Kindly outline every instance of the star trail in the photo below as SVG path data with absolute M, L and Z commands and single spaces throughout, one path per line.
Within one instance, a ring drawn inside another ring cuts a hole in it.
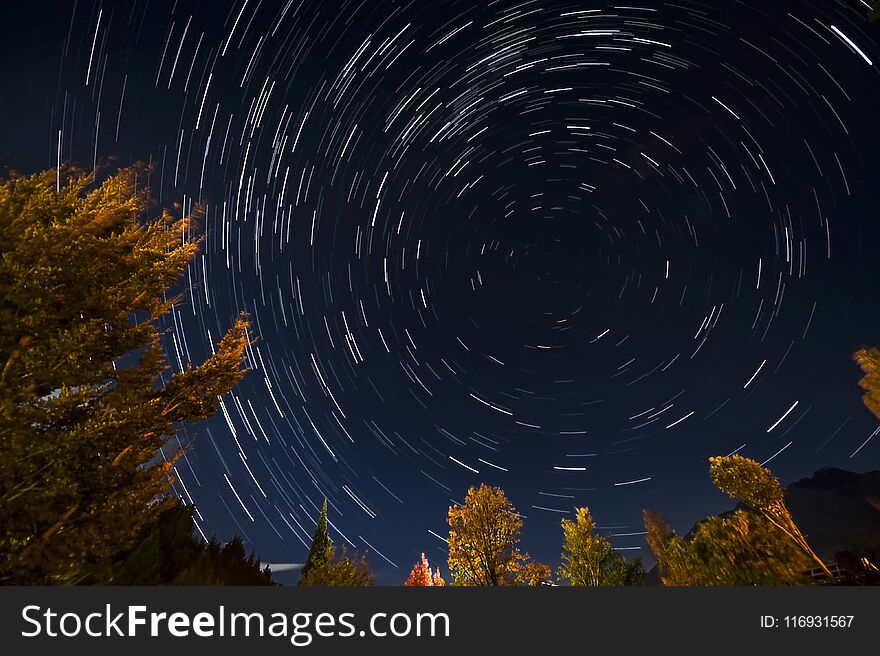
M 250 314 L 256 340 L 247 351 L 248 374 L 214 419 L 186 430 L 187 456 L 177 463 L 175 493 L 196 505 L 202 534 L 240 535 L 268 562 L 303 562 L 323 497 L 329 500 L 332 539 L 368 553 L 381 582 L 399 583 L 422 550 L 443 562 L 446 508 L 479 481 L 502 486 L 525 519 L 525 546 L 539 559 L 558 563 L 559 520 L 586 504 L 623 553 L 647 556 L 640 510 L 659 509 L 680 530 L 731 505 L 707 480 L 708 456 L 740 453 L 772 467 L 786 483 L 829 465 L 862 471 L 880 466 L 877 422 L 861 403 L 852 351 L 880 340 L 877 291 L 880 27 L 867 23 L 868 5 L 858 0 L 704 2 L 682 0 L 625 5 L 599 0 L 391 1 L 239 0 L 232 2 L 79 2 L 26 13 L 44 36 L 12 35 L 18 59 L 39 48 L 19 97 L 3 103 L 18 125 L 4 128 L 3 166 L 58 169 L 70 161 L 88 169 L 140 160 L 154 164 L 150 185 L 156 201 L 180 214 L 195 211 L 202 247 L 181 285 L 182 299 L 165 328 L 172 369 L 205 359 L 241 310 Z

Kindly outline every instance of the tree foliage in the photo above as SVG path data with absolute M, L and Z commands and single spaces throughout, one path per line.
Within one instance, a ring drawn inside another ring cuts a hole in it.
M 327 502 L 325 498 L 319 517 L 306 562 L 300 573 L 298 585 L 309 585 L 311 580 L 321 578 L 322 574 L 327 572 L 332 558 L 332 543 L 329 537 L 327 521 Z
M 549 565 L 532 560 L 525 559 L 519 562 L 515 574 L 515 579 L 518 585 L 535 586 L 553 585 L 552 569 Z
M 738 510 L 728 517 L 712 516 L 700 523 L 691 539 L 678 537 L 659 514 L 649 511 L 643 512 L 648 543 L 657 560 L 663 585 L 687 586 L 797 585 L 805 583 L 804 571 L 810 566 L 811 559 L 763 516 L 750 511 Z
M 142 169 L 127 169 L 97 185 L 92 177 L 74 172 L 56 189 L 55 171 L 0 182 L 0 374 L 0 538 L 0 581 L 23 584 L 107 582 L 114 555 L 130 547 L 142 529 L 175 502 L 166 496 L 180 449 L 173 441 L 181 422 L 195 422 L 215 414 L 219 399 L 241 379 L 249 324 L 241 317 L 205 362 L 169 376 L 158 322 L 179 299 L 168 294 L 198 250 L 198 242 L 191 238 L 190 218 L 175 219 L 165 212 L 153 220 L 145 217 L 149 202 Z
M 745 504 L 762 516 L 786 536 L 809 557 L 830 577 L 831 573 L 823 561 L 810 547 L 805 537 L 795 523 L 785 502 L 784 489 L 772 472 L 755 461 L 738 455 L 710 458 L 710 473 L 713 483 L 722 491 Z
M 298 585 L 307 586 L 372 586 L 374 582 L 365 554 L 349 554 L 344 545 L 338 551 L 329 538 L 327 512 L 327 502 L 325 498 L 321 511 L 306 563 L 300 573 Z
M 374 582 L 374 578 L 370 570 L 365 554 L 348 553 L 344 544 L 339 550 L 332 543 L 329 549 L 329 558 L 326 564 L 320 567 L 314 567 L 306 574 L 301 573 L 298 585 L 309 586 L 345 586 L 349 587 L 372 586 Z
M 875 0 L 872 7 L 869 10 L 868 18 L 871 23 L 880 21 L 880 0 Z
M 631 563 L 615 550 L 609 538 L 596 535 L 594 521 L 587 507 L 577 508 L 575 520 L 563 519 L 561 523 L 564 536 L 562 562 L 558 571 L 559 578 L 568 581 L 571 586 L 616 586 L 641 584 L 643 577 L 640 559 Z
M 272 585 L 273 581 L 268 567 L 261 569 L 260 564 L 253 553 L 246 555 L 242 540 L 238 537 L 223 545 L 214 537 L 207 543 L 194 537 L 193 530 L 193 508 L 178 503 L 164 511 L 156 521 L 146 526 L 132 549 L 120 555 L 114 563 L 112 581 L 114 585 L 177 585 L 200 586 L 243 585 L 251 586 Z
M 448 521 L 450 529 L 448 542 L 449 550 L 448 565 L 456 584 L 467 586 L 505 586 L 531 584 L 536 580 L 536 574 L 544 573 L 529 565 L 529 557 L 517 548 L 522 533 L 522 520 L 502 489 L 483 485 L 470 488 L 463 503 L 449 508 Z M 545 571 L 549 577 L 549 568 Z
M 430 565 L 426 556 L 422 552 L 420 561 L 414 564 L 409 576 L 404 584 L 407 587 L 424 587 L 445 586 L 445 582 L 442 578 L 439 567 L 432 572 Z
M 854 359 L 859 365 L 864 375 L 859 382 L 860 387 L 864 390 L 863 401 L 866 407 L 876 416 L 880 419 L 880 349 L 874 348 L 862 348 L 854 354 Z M 880 8 L 877 13 L 880 15 Z

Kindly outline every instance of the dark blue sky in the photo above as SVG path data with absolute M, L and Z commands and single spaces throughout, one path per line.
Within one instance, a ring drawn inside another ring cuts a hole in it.
M 250 372 L 215 419 L 185 431 L 191 450 L 178 467 L 177 493 L 197 505 L 204 534 L 241 534 L 266 562 L 303 561 L 321 499 L 329 498 L 333 540 L 367 551 L 381 583 L 401 583 L 422 550 L 444 567 L 445 510 L 480 481 L 503 487 L 525 519 L 524 545 L 537 559 L 558 563 L 561 518 L 585 504 L 626 555 L 647 556 L 640 519 L 643 507 L 658 510 L 679 530 L 732 504 L 708 482 L 707 457 L 735 452 L 766 462 L 787 483 L 826 465 L 861 471 L 880 466 L 877 420 L 862 406 L 852 351 L 878 342 L 878 142 L 880 35 L 860 2 L 676 2 L 621 5 L 543 0 L 485 2 L 339 2 L 253 0 L 232 2 L 80 2 L 32 3 L 6 10 L 3 44 L 6 78 L 0 104 L 0 167 L 27 171 L 55 167 L 59 161 L 109 169 L 141 159 L 156 164 L 152 187 L 158 203 L 184 211 L 202 202 L 204 244 L 185 281 L 183 301 L 167 325 L 171 366 L 203 360 L 239 311 L 250 311 L 259 340 L 248 353 Z

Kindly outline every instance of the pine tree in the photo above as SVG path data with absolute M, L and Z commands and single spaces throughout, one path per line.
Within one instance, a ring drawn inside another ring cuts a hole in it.
M 174 439 L 182 422 L 196 422 L 214 414 L 222 397 L 241 379 L 249 324 L 240 318 L 204 363 L 170 375 L 158 324 L 179 299 L 169 293 L 199 249 L 189 218 L 174 219 L 167 213 L 149 219 L 150 198 L 144 187 L 147 171 L 127 168 L 98 185 L 92 176 L 73 173 L 59 185 L 55 171 L 0 181 L 0 453 L 0 583 L 33 584 L 108 582 L 114 555 L 131 547 L 143 527 L 176 501 L 167 495 L 181 450 Z
M 129 552 L 122 554 L 114 565 L 112 581 L 114 585 L 177 585 L 200 586 L 241 585 L 255 586 L 274 585 L 268 567 L 262 568 L 254 553 L 246 554 L 241 538 L 235 537 L 224 545 L 214 538 L 206 542 L 194 535 L 194 507 L 179 503 L 165 511 L 143 531 L 135 545 Z
M 338 551 L 328 535 L 327 502 L 325 498 L 305 565 L 301 571 L 297 585 L 308 586 L 372 586 L 374 581 L 364 554 L 348 553 L 344 545 Z
M 320 581 L 324 579 L 328 573 L 332 557 L 332 543 L 329 537 L 327 523 L 327 501 L 325 497 L 306 562 L 300 573 L 298 585 L 323 585 Z

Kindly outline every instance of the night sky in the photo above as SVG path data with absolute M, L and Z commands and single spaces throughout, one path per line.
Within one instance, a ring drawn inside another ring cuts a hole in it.
M 5 3 L 2 40 L 4 75 L 0 105 L 0 167 L 29 172 L 69 163 L 109 171 L 138 160 L 156 165 L 150 184 L 158 202 L 180 214 L 202 203 L 203 248 L 184 279 L 182 302 L 165 324 L 172 369 L 203 360 L 241 310 L 250 312 L 257 341 L 247 353 L 250 371 L 213 419 L 181 433 L 190 452 L 177 466 L 176 493 L 198 507 L 197 525 L 206 536 L 241 534 L 266 562 L 304 562 L 321 500 L 328 497 L 333 541 L 367 552 L 380 583 L 400 584 L 422 551 L 445 570 L 446 509 L 479 482 L 502 486 L 525 519 L 524 546 L 537 559 L 558 564 L 562 519 L 584 504 L 624 554 L 649 558 L 641 523 L 642 508 L 658 510 L 682 533 L 701 517 L 733 506 L 709 481 L 707 457 L 738 453 L 767 463 L 786 484 L 827 465 L 858 471 L 880 468 L 879 422 L 862 406 L 853 350 L 880 342 L 877 245 L 880 241 L 880 25 L 869 25 L 860 0 L 661 2 L 623 6 L 601 0 L 385 1 L 250 0 L 188 1 Z

